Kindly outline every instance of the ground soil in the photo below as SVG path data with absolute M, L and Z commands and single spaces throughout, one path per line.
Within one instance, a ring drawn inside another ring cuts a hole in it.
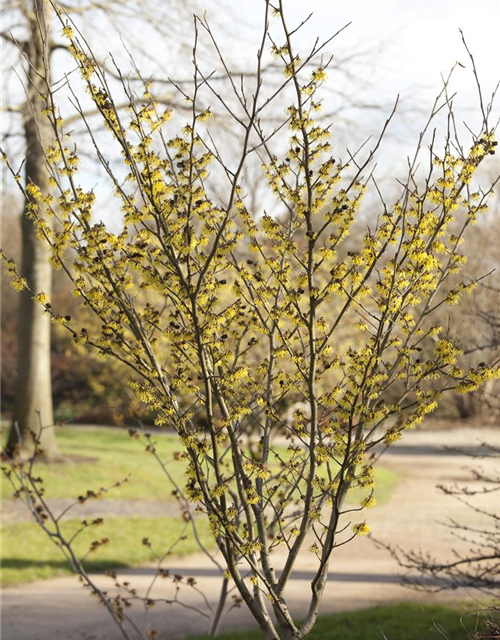
M 454 430 L 413 432 L 384 455 L 383 466 L 398 473 L 401 480 L 389 501 L 364 514 L 376 538 L 408 550 L 422 548 L 443 559 L 467 546 L 456 537 L 456 530 L 442 525 L 449 517 L 460 522 L 480 524 L 480 515 L 471 511 L 461 502 L 446 496 L 435 487 L 440 484 L 470 483 L 467 467 L 481 465 L 486 471 L 495 469 L 495 459 L 469 458 L 464 451 L 475 447 L 478 453 L 483 440 L 500 447 L 500 428 L 483 429 L 462 427 Z M 71 577 L 33 583 L 4 589 L 2 607 L 2 640 L 117 640 L 122 637 L 106 610 L 84 591 L 77 578 Z M 414 592 L 401 584 L 402 570 L 388 552 L 376 546 L 373 540 L 363 536 L 336 550 L 331 566 L 331 575 L 324 598 L 322 612 L 353 609 L 401 601 L 448 602 L 471 596 L 465 593 L 445 592 L 434 594 Z M 207 619 L 184 604 L 207 612 L 206 603 L 197 590 L 184 585 L 179 592 L 179 604 L 159 604 L 149 612 L 152 626 L 160 630 L 160 640 L 172 640 L 207 631 Z M 201 553 L 182 559 L 173 559 L 167 565 L 171 572 L 194 577 L 211 606 L 215 605 L 220 587 L 220 575 L 212 563 Z M 309 598 L 313 555 L 306 553 L 298 561 L 287 594 L 293 614 L 299 617 L 305 614 Z M 155 572 L 151 566 L 120 571 L 120 579 L 128 581 L 141 593 L 145 593 Z M 244 607 L 233 609 L 226 614 L 221 627 L 226 630 L 235 629 L 256 626 Z M 175 598 L 175 586 L 167 579 L 154 584 L 152 595 L 170 599 Z M 109 577 L 95 575 L 94 579 L 103 588 L 113 591 L 113 581 Z M 138 625 L 145 624 L 144 609 L 134 606 L 131 614 Z M 480 497 L 479 506 L 493 508 L 495 498 L 487 494 Z M 283 560 L 283 552 L 276 552 L 274 561 L 277 569 Z M 132 509 L 139 506 L 122 504 L 120 509 Z M 146 517 L 148 509 L 142 504 L 140 513 Z M 360 518 L 353 513 L 352 522 Z

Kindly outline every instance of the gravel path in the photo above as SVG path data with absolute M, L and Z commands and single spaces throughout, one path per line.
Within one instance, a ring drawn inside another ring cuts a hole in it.
M 446 517 L 478 524 L 478 519 L 460 502 L 445 496 L 435 488 L 437 484 L 467 481 L 469 477 L 466 467 L 478 462 L 462 454 L 445 448 L 478 446 L 483 440 L 500 446 L 500 429 L 461 429 L 452 431 L 408 433 L 402 444 L 397 445 L 383 457 L 383 466 L 400 474 L 401 480 L 387 503 L 363 514 L 378 539 L 409 549 L 429 549 L 443 559 L 451 554 L 451 549 L 461 545 L 450 530 L 440 524 Z M 122 637 L 111 621 L 107 612 L 85 593 L 76 578 L 70 577 L 7 588 L 3 592 L 2 640 L 118 640 Z M 336 550 L 331 566 L 332 574 L 324 598 L 322 612 L 352 609 L 405 600 L 438 601 L 456 600 L 460 594 L 418 594 L 400 585 L 399 567 L 388 553 L 377 548 L 369 538 L 357 538 L 351 543 Z M 207 631 L 207 621 L 201 616 L 180 605 L 156 605 L 149 613 L 153 626 L 161 630 L 160 640 L 172 640 Z M 205 556 L 198 554 L 182 559 L 174 559 L 167 565 L 171 572 L 196 577 L 197 585 L 206 595 L 211 606 L 215 605 L 220 587 L 220 578 Z M 310 591 L 311 554 L 305 554 L 298 559 L 295 575 L 287 592 L 293 615 L 304 616 Z M 153 573 L 151 566 L 121 571 L 120 578 L 128 581 L 143 594 L 150 584 Z M 224 618 L 223 630 L 256 626 L 248 612 L 243 608 L 231 610 Z M 186 586 L 181 589 L 180 596 L 186 605 L 202 607 L 206 606 L 197 591 Z M 172 599 L 175 586 L 165 579 L 155 585 L 153 595 Z M 148 516 L 165 509 L 165 505 L 148 503 L 134 504 L 133 508 L 149 509 Z M 114 585 L 109 577 L 95 576 L 96 581 L 111 593 Z M 114 501 L 102 501 L 98 507 L 123 510 L 124 504 Z M 144 622 L 144 612 L 138 607 L 132 607 L 133 618 L 141 626 Z M 493 469 L 496 461 L 484 458 L 480 464 L 486 469 Z M 491 507 L 493 498 L 487 495 L 481 497 L 483 507 Z M 283 562 L 283 551 L 274 555 L 275 568 Z
M 174 517 L 179 516 L 179 507 L 177 503 L 169 503 L 157 501 L 131 500 L 105 499 L 98 499 L 82 504 L 78 504 L 66 513 L 64 517 L 70 519 L 91 518 L 108 516 L 141 517 L 153 518 Z M 24 503 L 19 500 L 4 500 L 2 504 L 2 520 L 5 525 L 15 522 L 28 522 L 33 521 L 31 514 Z M 76 502 L 72 499 L 61 498 L 46 500 L 51 512 L 58 515 Z

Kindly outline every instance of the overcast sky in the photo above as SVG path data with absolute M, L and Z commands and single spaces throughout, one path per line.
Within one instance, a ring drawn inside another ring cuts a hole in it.
M 458 60 L 463 66 L 456 69 L 451 91 L 459 93 L 454 106 L 459 123 L 464 119 L 473 130 L 478 131 L 481 120 L 476 89 L 470 63 L 459 30 L 463 30 L 468 45 L 474 56 L 485 96 L 487 101 L 500 78 L 500 39 L 495 31 L 500 23 L 500 0 L 477 0 L 475 4 L 461 0 L 420 0 L 414 3 L 407 0 L 354 0 L 347 2 L 320 0 L 284 0 L 288 29 L 294 29 L 312 12 L 312 17 L 294 37 L 295 51 L 306 55 L 316 39 L 325 40 L 350 22 L 349 27 L 328 45 L 327 51 L 341 61 L 352 54 L 363 53 L 356 61 L 347 62 L 357 81 L 351 84 L 335 71 L 330 72 L 329 85 L 333 91 L 325 96 L 325 103 L 334 102 L 336 89 L 359 94 L 358 101 L 372 102 L 382 108 L 349 113 L 351 125 L 339 122 L 346 114 L 334 119 L 334 134 L 341 146 L 357 134 L 355 144 L 371 135 L 377 136 L 389 112 L 397 94 L 401 94 L 401 106 L 379 159 L 380 174 L 393 178 L 397 168 L 405 167 L 405 157 L 413 154 L 415 141 L 428 114 L 434 98 L 442 86 L 441 74 L 446 75 Z M 262 31 L 264 0 L 197 0 L 198 8 L 206 14 L 231 68 L 245 70 L 253 69 Z M 154 50 L 159 75 L 190 76 L 192 22 L 187 19 L 176 24 L 171 37 L 150 38 L 138 32 L 134 34 L 148 51 Z M 206 71 L 213 70 L 212 61 L 209 54 L 203 61 Z M 496 105 L 496 117 L 500 116 L 500 105 Z M 282 44 L 283 36 L 277 35 L 278 44 Z M 278 20 L 273 28 L 277 34 Z
M 477 64 L 485 90 L 491 91 L 500 77 L 500 38 L 497 33 L 500 22 L 500 0 L 477 0 L 474 4 L 468 0 L 421 0 L 414 2 L 407 0 L 353 0 L 349 3 L 323 0 L 285 0 L 284 4 L 290 28 L 295 26 L 311 12 L 313 16 L 297 37 L 297 44 L 305 47 L 318 35 L 324 39 L 349 22 L 353 23 L 331 46 L 332 51 L 341 50 L 375 49 L 383 42 L 383 52 L 380 56 L 380 65 L 392 73 L 395 90 L 414 84 L 439 86 L 440 73 L 446 73 L 457 60 L 470 67 L 458 29 L 462 29 Z M 224 0 L 228 7 L 238 6 L 237 13 L 228 12 L 228 17 L 237 16 L 239 24 L 234 25 L 234 30 L 249 34 L 261 24 L 263 1 L 252 0 L 242 3 L 231 0 Z M 211 15 L 219 10 L 219 0 L 209 0 L 205 3 Z M 472 92 L 472 85 L 469 75 L 465 72 L 460 79 L 462 86 Z
M 350 22 L 350 26 L 329 45 L 327 51 L 341 61 L 353 53 L 365 53 L 349 65 L 356 77 L 356 83 L 344 82 L 341 74 L 331 71 L 329 85 L 333 91 L 325 100 L 333 100 L 336 88 L 359 94 L 359 99 L 382 106 L 377 110 L 366 110 L 352 114 L 351 121 L 359 125 L 359 136 L 377 135 L 397 94 L 401 94 L 401 110 L 393 123 L 391 132 L 409 144 L 395 153 L 386 153 L 381 156 L 399 164 L 411 150 L 415 139 L 436 94 L 441 89 L 441 74 L 447 74 L 457 60 L 465 66 L 456 69 L 452 90 L 459 92 L 455 104 L 459 120 L 465 119 L 475 131 L 480 122 L 476 89 L 469 61 L 458 30 L 463 29 L 469 48 L 473 53 L 486 99 L 490 96 L 500 77 L 500 38 L 497 32 L 500 21 L 500 0 L 478 0 L 473 4 L 464 0 L 353 0 L 346 2 L 319 0 L 285 0 L 284 4 L 289 28 L 293 29 L 312 12 L 312 17 L 294 38 L 296 51 L 306 54 L 317 37 L 324 40 Z M 232 69 L 252 69 L 255 59 L 255 53 L 260 43 L 264 4 L 264 0 L 196 0 L 199 11 L 205 10 Z M 154 35 L 142 31 L 138 24 L 127 24 L 136 40 L 156 61 L 157 72 L 163 76 L 190 77 L 192 72 L 190 66 L 192 34 L 192 22 L 187 15 L 185 21 L 172 18 L 172 25 L 163 25 L 170 37 Z M 120 40 L 116 37 L 104 38 L 97 23 L 86 27 L 85 33 L 98 48 L 121 48 Z M 349 138 L 354 129 L 334 121 L 334 131 L 341 131 Z M 143 71 L 150 72 L 142 66 L 139 52 L 131 47 Z M 192 4 L 190 0 L 184 5 L 188 14 Z M 500 117 L 500 104 L 496 104 L 496 117 Z M 208 56 L 206 65 L 212 64 Z
M 320 0 L 285 0 L 284 5 L 289 29 L 293 29 L 312 13 L 310 20 L 294 37 L 296 51 L 307 53 L 316 37 L 324 40 L 350 22 L 349 27 L 328 45 L 328 51 L 338 59 L 347 58 L 351 53 L 366 52 L 354 63 L 350 63 L 359 82 L 351 88 L 347 82 L 341 89 L 359 91 L 359 99 L 382 105 L 380 110 L 357 112 L 351 119 L 363 128 L 361 135 L 376 135 L 384 121 L 397 94 L 401 94 L 400 111 L 391 126 L 391 133 L 405 143 L 394 156 L 394 163 L 404 161 L 406 153 L 412 153 L 414 142 L 424 123 L 433 101 L 442 86 L 442 75 L 447 76 L 456 61 L 462 63 L 454 71 L 451 92 L 458 94 L 454 100 L 454 109 L 459 124 L 464 120 L 475 132 L 479 129 L 481 118 L 477 93 L 471 64 L 461 38 L 460 28 L 475 59 L 485 101 L 489 100 L 500 78 L 500 38 L 496 33 L 500 20 L 500 0 L 479 0 L 475 3 L 463 0 L 421 0 L 417 3 L 406 0 L 354 0 L 347 2 Z M 226 53 L 235 67 L 249 67 L 255 59 L 263 17 L 264 0 L 249 0 L 243 3 L 232 0 L 199 0 L 207 8 L 209 19 L 223 35 Z M 334 89 L 343 79 L 333 71 L 328 85 Z M 497 101 L 492 122 L 500 117 L 500 105 Z M 221 3 L 227 7 L 227 12 L 221 11 Z M 354 128 L 344 127 L 350 135 Z M 463 142 L 468 145 L 467 132 Z M 385 153 L 385 159 L 393 155 Z

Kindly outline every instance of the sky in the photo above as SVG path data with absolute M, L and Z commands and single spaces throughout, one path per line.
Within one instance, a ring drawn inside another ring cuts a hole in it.
M 487 102 L 500 79 L 500 40 L 493 31 L 500 23 L 500 0 L 477 0 L 475 4 L 464 0 L 420 0 L 414 3 L 407 0 L 353 0 L 346 2 L 319 0 L 284 0 L 285 13 L 289 29 L 294 29 L 311 14 L 310 20 L 294 35 L 295 50 L 305 54 L 317 38 L 325 40 L 349 23 L 349 27 L 328 45 L 326 52 L 334 55 L 334 61 L 344 60 L 353 77 L 349 79 L 332 70 L 328 84 L 333 93 L 325 96 L 326 109 L 337 88 L 361 102 L 378 105 L 378 109 L 365 109 L 343 112 L 334 123 L 337 139 L 342 146 L 353 134 L 357 134 L 356 144 L 370 136 L 377 136 L 387 117 L 398 94 L 400 94 L 400 108 L 379 156 L 379 177 L 394 182 L 395 173 L 406 168 L 406 156 L 413 154 L 415 142 L 427 118 L 434 99 L 442 87 L 442 75 L 447 76 L 456 62 L 461 62 L 454 71 L 451 92 L 457 92 L 454 104 L 458 122 L 465 121 L 476 132 L 481 122 L 477 90 L 470 61 L 462 40 L 460 29 L 475 60 L 484 95 Z M 197 0 L 199 8 L 204 11 L 232 69 L 251 69 L 255 63 L 264 18 L 264 0 Z M 158 59 L 165 69 L 173 52 L 171 41 L 166 41 L 158 49 Z M 189 46 L 177 49 L 179 64 L 175 72 L 181 73 L 185 63 L 188 69 L 191 55 Z M 191 42 L 191 25 L 188 21 L 175 32 L 179 42 Z M 283 36 L 277 31 L 278 19 L 270 21 L 279 43 Z M 500 118 L 500 104 L 496 104 L 496 118 Z
M 500 22 L 500 0 L 478 0 L 474 4 L 465 0 L 420 0 L 414 3 L 407 0 L 354 0 L 347 2 L 320 0 L 283 0 L 288 26 L 293 29 L 312 13 L 310 20 L 294 37 L 296 50 L 306 52 L 315 38 L 326 39 L 350 22 L 348 27 L 326 49 L 340 61 L 361 53 L 355 60 L 346 63 L 355 76 L 355 83 L 344 82 L 338 74 L 330 74 L 329 87 L 334 90 L 339 82 L 339 89 L 356 94 L 358 101 L 382 105 L 382 110 L 361 112 L 353 116 L 365 134 L 374 134 L 384 122 L 396 97 L 400 95 L 399 113 L 392 125 L 392 134 L 400 139 L 414 140 L 419 133 L 435 97 L 442 87 L 442 75 L 447 76 L 456 62 L 460 62 L 453 72 L 452 93 L 458 92 L 453 102 L 460 123 L 464 120 L 475 131 L 481 122 L 477 89 L 470 61 L 460 33 L 461 28 L 476 63 L 485 101 L 489 100 L 500 79 L 500 39 L 495 31 Z M 244 3 L 234 0 L 200 0 L 210 20 L 216 23 L 223 40 L 227 41 L 226 50 L 234 66 L 248 67 L 255 58 L 263 17 L 264 1 L 248 0 Z M 500 104 L 497 99 L 493 120 L 500 118 Z M 228 10 L 221 12 L 221 2 Z
M 358 102 L 375 105 L 379 108 L 347 113 L 354 127 L 349 130 L 344 123 L 336 128 L 349 134 L 355 132 L 362 136 L 377 135 L 399 94 L 400 98 L 398 114 L 391 126 L 390 135 L 404 145 L 403 159 L 421 130 L 436 96 L 442 88 L 442 76 L 447 76 L 456 62 L 451 89 L 458 122 L 466 121 L 472 130 L 478 130 L 481 120 L 478 95 L 471 64 L 460 33 L 461 29 L 475 60 L 485 102 L 489 100 L 500 79 L 500 39 L 494 31 L 500 23 L 500 0 L 478 0 L 473 4 L 464 0 L 420 0 L 414 3 L 407 0 L 353 0 L 346 2 L 319 0 L 283 0 L 289 29 L 293 29 L 312 13 L 310 19 L 294 36 L 295 50 L 305 54 L 317 37 L 323 41 L 349 23 L 348 27 L 329 44 L 326 51 L 352 74 L 350 81 L 336 71 L 331 71 L 325 91 L 342 91 Z M 205 11 L 222 50 L 233 69 L 249 70 L 254 66 L 262 28 L 265 4 L 263 0 L 197 0 L 199 11 Z M 177 49 L 177 75 L 190 61 L 190 47 Z M 172 42 L 159 43 L 157 61 L 167 61 L 173 54 Z M 191 40 L 191 25 L 188 21 L 176 31 L 177 39 L 185 43 Z M 497 99 L 492 122 L 500 118 L 500 103 Z
M 474 56 L 486 89 L 492 90 L 494 85 L 500 78 L 500 39 L 495 30 L 500 23 L 500 0 L 477 0 L 474 4 L 468 0 L 420 0 L 414 3 L 407 0 L 353 0 L 349 3 L 321 0 L 285 0 L 284 5 L 290 27 L 299 24 L 309 13 L 313 14 L 309 22 L 296 37 L 298 46 L 305 45 L 317 36 L 326 38 L 346 24 L 351 23 L 348 29 L 332 44 L 331 49 L 362 50 L 376 49 L 382 45 L 379 63 L 392 77 L 395 89 L 413 84 L 439 86 L 441 73 L 447 73 L 456 60 L 470 68 L 459 30 L 463 30 L 468 45 Z M 233 26 L 235 33 L 256 31 L 262 22 L 262 7 L 264 3 L 259 0 L 250 0 L 242 4 L 233 0 L 224 0 L 229 9 L 238 4 L 238 24 Z M 209 17 L 219 11 L 219 0 L 209 0 L 205 3 Z M 460 81 L 464 88 L 471 84 L 464 72 Z M 232 18 L 230 10 L 226 16 Z
M 385 174 L 390 174 L 390 162 L 404 163 L 421 128 L 435 96 L 442 86 L 441 74 L 447 75 L 457 60 L 462 64 L 454 72 L 453 91 L 459 91 L 455 103 L 459 120 L 465 120 L 476 131 L 480 120 L 477 93 L 471 66 L 458 29 L 462 29 L 475 59 L 486 101 L 500 79 L 500 40 L 495 31 L 500 23 L 500 0 L 476 0 L 475 4 L 461 0 L 420 0 L 414 3 L 407 0 L 353 0 L 349 3 L 320 0 L 283 0 L 289 28 L 293 29 L 312 13 L 311 18 L 293 38 L 296 51 L 307 52 L 316 38 L 326 39 L 346 25 L 352 23 L 328 46 L 327 51 L 353 74 L 350 81 L 337 72 L 330 73 L 328 86 L 332 92 L 325 100 L 333 99 L 334 92 L 339 89 L 361 102 L 377 105 L 377 109 L 363 109 L 350 115 L 347 126 L 342 113 L 334 124 L 347 140 L 352 133 L 358 134 L 358 140 L 378 133 L 389 113 L 397 95 L 401 95 L 400 111 L 391 126 L 388 150 L 383 156 L 386 162 Z M 195 2 L 199 12 L 205 11 L 224 53 L 233 69 L 249 70 L 253 67 L 262 29 L 264 0 L 185 0 L 186 14 Z M 156 61 L 156 70 L 161 76 L 190 77 L 192 22 L 188 15 L 183 21 L 172 17 L 172 25 L 164 24 L 163 36 L 141 30 L 135 23 L 126 22 L 125 27 Z M 84 31 L 88 38 L 105 53 L 108 46 L 116 50 L 123 46 L 116 34 L 103 38 L 104 23 L 86 24 Z M 88 179 L 97 188 L 101 179 L 92 174 Z M 160 4 L 164 16 L 168 7 L 164 0 L 151 0 Z M 143 70 L 139 52 L 131 50 Z M 500 118 L 500 104 L 496 105 L 495 115 Z M 212 62 L 208 54 L 205 63 L 209 69 Z
M 386 167 L 380 173 L 390 174 L 392 165 L 406 165 L 406 156 L 412 154 L 416 140 L 428 116 L 435 97 L 442 88 L 442 76 L 447 76 L 456 63 L 450 90 L 454 96 L 454 107 L 459 128 L 463 120 L 475 132 L 481 123 L 478 94 L 471 63 L 462 39 L 461 29 L 475 62 L 486 103 L 500 80 L 500 40 L 495 31 L 500 22 L 500 0 L 478 0 L 473 4 L 464 0 L 420 0 L 414 3 L 407 0 L 353 0 L 346 2 L 319 0 L 283 0 L 289 29 L 294 29 L 311 14 L 310 20 L 294 35 L 295 51 L 306 53 L 316 38 L 324 40 L 350 23 L 325 49 L 350 70 L 354 79 L 348 81 L 336 72 L 331 72 L 325 91 L 339 89 L 358 98 L 358 102 L 379 105 L 378 109 L 363 109 L 349 114 L 350 120 L 342 123 L 343 113 L 334 124 L 334 130 L 341 131 L 345 139 L 355 132 L 359 139 L 377 135 L 384 123 L 398 94 L 401 98 L 398 113 L 391 125 L 389 139 L 383 158 Z M 221 48 L 234 69 L 249 69 L 254 64 L 263 22 L 264 0 L 198 0 L 221 43 Z M 497 99 L 492 122 L 500 118 L 500 103 Z M 471 139 L 463 127 L 465 145 Z M 325 93 L 326 106 L 329 99 Z

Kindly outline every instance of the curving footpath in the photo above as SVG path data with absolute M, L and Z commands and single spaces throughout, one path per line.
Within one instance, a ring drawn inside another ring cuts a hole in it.
M 485 440 L 500 447 L 500 428 L 462 428 L 455 430 L 432 432 L 412 432 L 383 456 L 383 466 L 399 474 L 400 481 L 388 502 L 364 513 L 376 538 L 409 549 L 423 548 L 444 559 L 450 556 L 453 548 L 460 549 L 460 541 L 455 538 L 452 531 L 441 524 L 448 516 L 464 523 L 478 523 L 478 517 L 460 502 L 444 495 L 436 489 L 436 484 L 470 483 L 467 468 L 476 463 L 489 471 L 495 467 L 495 460 L 486 458 L 479 462 L 465 455 L 462 449 L 479 446 Z M 120 640 L 122 636 L 103 607 L 84 590 L 76 578 L 70 577 L 32 583 L 4 589 L 2 599 L 2 640 Z M 387 552 L 377 548 L 369 538 L 358 538 L 336 551 L 331 564 L 331 577 L 325 593 L 322 612 L 353 609 L 408 600 L 427 602 L 456 601 L 458 597 L 468 595 L 455 592 L 434 594 L 416 592 L 401 585 L 400 568 Z M 171 640 L 207 632 L 207 619 L 180 604 L 158 604 L 148 612 L 152 626 L 160 630 L 160 640 Z M 197 554 L 183 559 L 171 559 L 170 572 L 196 578 L 196 586 L 206 595 L 210 604 L 214 607 L 220 587 L 220 576 L 205 555 Z M 297 569 L 287 591 L 293 613 L 299 617 L 306 612 L 310 590 L 311 555 L 307 553 L 297 561 Z M 120 571 L 119 579 L 128 581 L 141 592 L 145 592 L 151 582 L 154 569 L 148 566 Z M 234 608 L 225 615 L 220 629 L 225 630 L 256 626 L 249 613 L 243 608 Z M 181 588 L 179 598 L 190 607 L 206 607 L 198 591 L 187 586 Z M 153 596 L 169 599 L 173 598 L 175 586 L 168 579 L 155 583 Z M 107 576 L 94 576 L 99 585 L 112 593 L 113 581 Z M 139 626 L 145 623 L 144 609 L 134 606 L 131 613 Z M 492 495 L 484 495 L 477 504 L 487 508 L 493 506 Z M 275 553 L 275 567 L 280 565 L 280 552 Z

